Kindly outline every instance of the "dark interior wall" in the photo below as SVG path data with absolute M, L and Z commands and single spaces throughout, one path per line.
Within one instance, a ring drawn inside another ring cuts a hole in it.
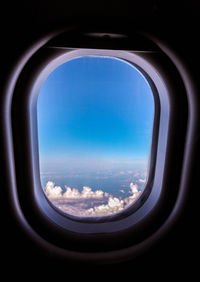
M 188 45 L 188 37 L 198 32 L 199 15 L 198 2 L 194 0 L 190 1 L 183 0 L 183 1 L 176 0 L 172 1 L 152 0 L 127 0 L 93 1 L 89 0 L 83 1 L 77 1 L 59 0 L 55 1 L 39 0 L 33 1 L 7 1 L 1 5 L 0 14 L 0 19 L 2 20 L 1 29 L 1 36 L 5 37 L 7 41 L 5 45 L 6 49 L 10 48 L 12 50 L 14 45 L 15 51 L 24 47 L 40 35 L 57 27 L 69 25 L 82 25 L 87 24 L 92 27 L 98 26 L 105 27 L 111 26 L 113 28 L 121 30 L 128 30 L 137 29 L 149 31 L 165 38 L 171 39 L 172 43 L 178 44 L 179 40 L 186 40 L 184 45 Z M 11 56 L 15 56 L 12 51 L 11 54 Z
M 31 1 L 12 1 L 0 4 L 1 34 L 1 74 L 2 82 L 4 82 L 10 71 L 11 67 L 18 57 L 34 40 L 53 29 L 64 26 L 78 25 L 85 25 L 104 30 L 123 31 L 130 32 L 137 29 L 149 32 L 165 40 L 180 54 L 181 54 L 193 75 L 194 79 L 198 84 L 199 62 L 200 57 L 198 39 L 199 35 L 200 13 L 200 9 L 198 9 L 198 1 L 165 1 L 157 0 L 121 1 L 117 0 L 113 1 L 69 1 L 65 0 L 47 1 L 29 0 Z M 194 173 L 191 178 L 191 191 L 186 208 L 179 222 L 166 238 L 150 251 L 135 260 L 121 264 L 120 268 L 133 269 L 141 272 L 145 268 L 148 273 L 153 272 L 155 268 L 159 269 L 169 274 L 174 272 L 179 273 L 189 272 L 193 274 L 195 261 L 194 257 L 197 250 L 197 228 L 198 220 L 197 216 L 198 210 L 196 203 L 198 199 L 197 194 L 199 165 L 196 159 Z M 20 265 L 32 266 L 33 262 L 36 267 L 43 267 L 47 265 L 61 267 L 61 262 L 55 261 L 39 251 L 20 230 L 11 217 L 9 211 L 9 204 L 6 197 L 6 170 L 1 161 L 1 180 L 3 180 L 1 187 L 1 193 L 3 202 L 1 204 L 1 218 L 2 222 L 1 235 L 1 256 L 4 260 L 6 266 L 14 264 L 20 271 Z M 113 268 L 110 266 L 105 268 L 107 270 Z M 197 135 L 197 143 L 200 139 Z

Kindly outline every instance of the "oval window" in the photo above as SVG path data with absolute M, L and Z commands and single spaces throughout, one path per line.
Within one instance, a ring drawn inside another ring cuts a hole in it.
M 143 74 L 134 66 L 124 60 L 113 57 L 97 56 L 82 56 L 70 60 L 57 67 L 45 80 L 40 90 L 37 103 L 37 111 L 40 167 L 41 184 L 45 194 L 52 204 L 66 214 L 82 217 L 106 216 L 120 212 L 135 203 L 145 189 L 149 168 L 154 116 L 154 98 L 151 88 Z

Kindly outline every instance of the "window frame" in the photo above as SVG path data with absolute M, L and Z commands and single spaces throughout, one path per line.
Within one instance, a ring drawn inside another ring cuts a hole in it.
M 102 216 L 83 216 L 83 217 L 67 213 L 56 207 L 45 194 L 47 200 L 52 207 L 59 213 L 75 221 L 82 222 L 98 222 L 98 223 L 102 222 L 115 221 L 126 217 L 136 211 L 144 202 L 148 197 L 151 191 L 152 186 L 151 184 L 155 169 L 156 153 L 157 148 L 158 130 L 159 125 L 160 105 L 156 87 L 154 83 L 147 73 L 139 66 L 140 62 L 138 64 L 137 61 L 140 55 L 136 55 L 130 62 L 131 56 L 128 56 L 128 52 L 110 50 L 90 49 L 79 49 L 71 51 L 66 49 L 63 54 L 63 48 L 60 55 L 60 50 L 57 49 L 53 51 L 54 55 L 53 54 L 54 58 L 50 64 L 43 70 L 45 74 L 44 76 L 39 74 L 38 79 L 38 83 L 36 80 L 36 89 L 40 88 L 44 81 L 56 68 L 72 59 L 78 58 L 86 56 L 102 57 L 106 57 L 121 60 L 121 61 L 130 65 L 137 69 L 149 85 L 150 86 L 154 101 L 154 113 L 150 146 L 149 153 L 149 157 L 147 166 L 148 174 L 147 181 L 140 196 L 136 200 L 135 202 L 121 211 L 113 214 Z M 33 93 L 31 99 L 34 101 L 30 102 L 32 109 L 32 111 L 30 119 L 36 117 L 37 120 L 37 102 L 34 96 L 36 92 L 33 88 Z M 35 155 L 37 154 L 39 157 L 38 150 L 38 142 L 33 141 L 32 143 L 36 143 L 33 149 Z M 35 173 L 36 171 L 35 179 L 38 179 L 38 162 L 37 160 L 36 165 Z M 39 184 L 35 188 L 35 195 L 41 194 L 38 190 Z M 34 119 L 33 123 L 34 131 L 38 129 L 35 126 L 36 122 Z M 34 140 L 38 139 L 38 135 Z M 42 187 L 41 182 L 40 183 L 40 187 Z M 39 92 L 37 96 L 39 96 Z
M 168 167 L 171 162 L 170 157 L 165 154 L 163 164 L 164 168 L 164 176 L 159 178 L 163 186 L 155 185 L 155 178 L 151 184 L 158 189 L 162 189 L 162 194 L 157 194 L 157 201 L 154 207 L 151 206 L 149 211 L 148 216 L 140 218 L 140 222 L 131 221 L 131 225 L 125 227 L 123 223 L 127 217 L 120 220 L 120 229 L 116 229 L 118 220 L 112 222 L 115 229 L 106 228 L 98 230 L 100 225 L 105 227 L 106 223 L 102 223 L 98 222 L 94 225 L 90 223 L 84 223 L 84 229 L 80 229 L 80 222 L 78 222 L 77 229 L 69 230 L 70 226 L 59 225 L 59 221 L 52 222 L 51 214 L 44 214 L 45 205 L 38 205 L 36 199 L 38 196 L 35 189 L 30 189 L 29 194 L 29 205 L 26 201 L 27 192 L 20 188 L 20 184 L 24 183 L 24 187 L 34 185 L 38 187 L 36 178 L 32 173 L 36 168 L 34 164 L 38 161 L 37 158 L 38 154 L 35 154 L 33 148 L 33 141 L 37 136 L 35 135 L 37 131 L 32 129 L 36 126 L 34 119 L 32 120 L 33 109 L 30 105 L 30 99 L 29 92 L 36 91 L 39 84 L 35 84 L 38 74 L 32 72 L 33 67 L 37 68 L 38 59 L 34 56 L 43 57 L 42 52 L 37 51 L 30 59 L 19 75 L 18 79 L 12 99 L 12 114 L 13 138 L 15 157 L 15 170 L 17 178 L 17 184 L 14 189 L 16 189 L 15 196 L 17 192 L 22 213 L 26 215 L 26 219 L 35 231 L 48 241 L 50 241 L 54 246 L 58 246 L 76 251 L 75 242 L 81 241 L 77 249 L 88 252 L 90 250 L 97 252 L 105 250 L 116 250 L 125 246 L 118 240 L 109 246 L 104 240 L 112 241 L 118 234 L 121 238 L 128 238 L 126 246 L 136 245 L 146 238 L 162 225 L 173 209 L 179 189 L 173 192 L 173 202 L 167 212 L 159 216 L 160 211 L 166 206 L 163 195 L 169 190 L 166 181 L 166 174 L 170 174 L 166 170 L 166 165 Z M 163 137 L 163 135 L 167 135 L 165 140 L 166 144 L 165 153 L 169 153 L 173 142 L 172 138 L 173 116 L 176 120 L 173 106 L 176 101 L 176 92 L 171 83 L 169 72 L 167 75 L 162 65 L 162 60 L 171 62 L 168 57 L 164 55 L 162 59 L 156 59 L 153 52 L 141 52 L 139 56 L 151 55 L 148 58 L 150 64 L 158 66 L 155 74 L 160 74 L 166 85 L 168 85 L 168 96 L 170 107 L 169 115 L 164 111 L 161 103 L 161 118 L 168 118 L 169 126 L 169 131 L 164 131 L 161 135 L 159 130 L 159 137 Z M 20 142 L 22 137 L 15 134 L 20 127 L 21 132 L 26 132 L 27 139 L 23 143 L 24 147 L 21 149 Z M 21 126 L 15 119 L 20 112 L 19 108 L 25 115 L 26 122 Z M 23 82 L 29 72 L 31 75 L 32 86 L 30 82 L 25 86 L 23 86 Z M 23 162 L 24 158 L 24 152 L 21 162 L 19 156 L 24 151 L 29 156 L 25 166 Z M 160 145 L 161 152 L 158 151 L 157 158 L 163 158 L 163 141 Z M 24 170 L 27 165 L 29 174 L 26 177 L 26 181 L 22 181 Z M 22 89 L 25 94 L 20 102 L 16 101 L 22 93 Z M 43 60 L 40 67 L 43 71 L 46 63 Z M 156 161 L 158 172 L 160 173 L 161 169 Z M 179 73 L 177 71 L 177 78 L 181 80 Z M 127 236 L 127 230 L 130 231 L 131 236 Z M 150 228 L 149 219 L 151 224 L 154 222 L 153 226 L 147 231 Z M 36 221 L 33 214 L 38 216 Z M 53 238 L 55 233 L 58 238 Z M 18 165 L 22 164 L 22 170 Z M 144 233 L 141 237 L 141 229 Z M 46 46 L 43 51 L 47 52 Z M 23 87 L 25 87 L 27 91 L 24 91 Z M 184 137 L 187 132 L 183 132 Z M 82 246 L 86 243 L 87 247 Z M 31 203 L 30 199 L 35 201 Z
M 43 67 L 41 72 L 35 71 L 36 74 L 33 83 L 30 88 L 24 91 L 26 97 L 28 97 L 28 109 L 27 116 L 30 123 L 26 135 L 30 135 L 31 153 L 32 172 L 31 172 L 33 187 L 29 190 L 33 190 L 32 197 L 35 200 L 36 206 L 40 206 L 41 211 L 56 224 L 63 228 L 72 231 L 70 232 L 90 233 L 104 233 L 117 232 L 131 227 L 141 221 L 145 216 L 156 204 L 161 191 L 161 185 L 157 184 L 155 187 L 160 187 L 156 190 L 150 186 L 154 172 L 155 171 L 151 171 L 151 176 L 148 180 L 145 190 L 135 204 L 130 206 L 122 212 L 104 217 L 78 217 L 64 213 L 53 206 L 44 194 L 41 187 L 39 169 L 38 136 L 36 115 L 37 95 L 39 94 L 39 90 L 45 78 L 57 67 L 63 62 L 75 58 L 85 55 L 106 56 L 111 56 L 128 61 L 129 63 L 133 63 L 136 67 L 142 69 L 151 85 L 154 89 L 153 92 L 156 97 L 157 90 L 158 86 L 153 86 L 160 84 L 162 85 L 158 92 L 165 92 L 164 98 L 168 95 L 164 84 L 157 74 L 155 70 L 151 69 L 151 65 L 147 63 L 147 59 L 144 59 L 145 54 L 150 56 L 151 52 L 142 52 L 142 56 L 136 52 L 132 53 L 125 51 L 121 51 L 97 49 L 86 49 L 68 50 L 64 48 L 60 49 L 59 48 L 46 47 L 42 51 L 46 53 L 48 48 L 51 59 L 47 56 L 47 60 L 49 63 L 44 67 Z M 150 168 L 155 168 L 155 164 L 153 161 L 152 151 L 156 152 L 155 136 L 158 134 L 158 120 L 159 102 L 157 98 L 155 105 L 156 118 L 154 122 L 154 126 L 157 125 L 154 129 L 154 140 L 151 152 Z M 157 80 L 156 82 L 149 78 L 148 72 L 153 72 Z M 168 133 L 168 125 L 165 121 L 165 126 L 161 135 Z M 30 75 L 32 81 L 33 73 L 32 63 Z M 160 173 L 161 169 L 159 166 L 159 177 L 156 178 L 160 180 L 161 175 Z M 160 148 L 163 152 L 164 140 L 162 140 L 162 149 Z M 44 54 L 42 54 L 44 62 L 45 60 Z M 154 162 L 155 162 L 155 154 L 154 156 Z M 38 66 L 40 70 L 40 64 Z M 28 77 L 26 74 L 26 80 Z

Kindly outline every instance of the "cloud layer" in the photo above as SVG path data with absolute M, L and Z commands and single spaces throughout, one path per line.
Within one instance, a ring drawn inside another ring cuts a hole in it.
M 130 188 L 130 196 L 125 198 L 114 197 L 114 196 L 108 193 L 101 190 L 97 190 L 93 191 L 90 187 L 84 185 L 81 192 L 75 188 L 70 188 L 69 186 L 65 186 L 66 190 L 64 193 L 60 186 L 56 186 L 52 181 L 47 181 L 45 189 L 45 194 L 54 205 L 66 213 L 78 216 L 104 216 L 116 213 L 121 211 L 126 208 L 130 205 L 138 198 L 141 193 L 138 189 L 138 185 L 131 182 L 129 186 Z

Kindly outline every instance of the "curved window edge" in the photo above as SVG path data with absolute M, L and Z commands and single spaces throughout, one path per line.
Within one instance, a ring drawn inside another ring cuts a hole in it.
M 13 204 L 13 209 L 18 219 L 24 229 L 25 225 L 27 227 L 27 231 L 30 235 L 36 232 L 35 230 L 31 229 L 28 222 L 25 222 L 23 213 L 21 210 L 20 205 L 18 199 L 17 190 L 17 186 L 14 182 L 14 161 L 12 148 L 11 127 L 11 123 L 9 115 L 13 90 L 18 75 L 15 70 L 8 81 L 8 88 L 5 87 L 5 94 L 4 92 L 5 102 L 4 107 L 6 110 L 4 116 L 4 127 L 6 132 L 5 136 L 6 146 L 5 144 L 6 151 L 10 157 L 8 165 L 8 170 L 10 174 L 10 181 L 11 181 L 8 193 L 11 200 Z M 181 74 L 185 87 L 186 87 L 188 100 L 190 101 L 189 106 L 193 116 L 189 121 L 189 131 L 187 139 L 187 152 L 186 156 L 184 160 L 184 172 L 188 166 L 188 161 L 191 160 L 192 154 L 191 150 L 195 150 L 195 146 L 191 148 L 190 144 L 191 144 L 193 139 L 192 137 L 193 133 L 196 128 L 197 124 L 196 120 L 198 115 L 197 114 L 197 110 L 199 107 L 198 103 L 194 108 L 194 103 L 196 90 L 191 78 L 187 71 L 179 59 L 173 53 L 170 49 L 166 48 L 165 45 L 159 44 L 161 49 L 164 49 L 164 53 L 166 53 L 171 59 L 175 66 L 178 66 L 179 73 Z M 154 236 L 145 240 L 149 243 L 144 243 L 144 245 L 151 243 L 152 244 L 154 238 L 154 242 L 160 233 L 165 232 L 162 230 L 168 229 L 170 225 L 169 222 L 173 225 L 174 220 L 175 220 L 183 207 L 186 198 L 181 196 L 180 191 L 178 194 L 182 201 L 178 201 L 173 212 L 169 218 L 162 225 L 160 229 L 151 236 Z M 186 195 L 187 191 L 187 178 L 189 173 L 185 173 L 185 180 L 181 186 L 183 192 L 184 190 Z M 55 247 L 49 246 L 53 249 L 57 249 L 57 253 L 65 253 L 66 257 L 69 252 L 60 250 Z M 22 66 L 23 62 L 22 61 L 18 64 Z M 109 254 L 103 255 L 104 257 L 109 256 Z M 33 51 L 30 57 L 35 52 Z M 137 247 L 133 248 L 137 250 Z M 122 257 L 122 253 L 119 255 Z M 100 255 L 99 259 L 102 259 Z M 36 242 L 38 239 L 36 237 Z
M 131 224 L 136 223 L 139 219 L 136 209 L 139 210 L 137 203 L 145 209 L 147 214 L 151 208 L 152 210 L 152 202 L 156 201 L 156 197 L 160 198 L 157 190 L 150 201 L 150 205 L 148 202 L 147 208 L 149 205 L 148 212 L 145 206 L 144 199 L 148 201 L 148 195 L 144 192 L 135 204 L 129 207 L 121 213 L 100 218 L 80 218 L 69 215 L 67 215 L 70 222 L 66 222 L 66 213 L 59 217 L 58 212 L 61 214 L 60 209 L 52 216 L 53 211 L 48 213 L 48 206 L 42 194 L 41 183 L 38 182 L 39 177 L 38 156 L 38 147 L 36 141 L 38 138 L 37 134 L 36 108 L 38 90 L 46 77 L 58 66 L 64 61 L 65 61 L 85 55 L 106 56 L 110 56 L 128 61 L 141 70 L 150 83 L 152 88 L 154 86 L 153 92 L 155 97 L 157 95 L 157 91 L 163 93 L 163 99 L 167 92 L 165 85 L 157 73 L 146 60 L 143 52 L 143 58 L 140 54 L 124 51 L 89 49 L 68 50 L 68 52 L 64 49 L 53 48 L 53 59 L 49 60 L 49 64 L 43 67 L 42 71 L 38 76 L 36 82 L 35 80 L 31 91 L 29 105 L 29 119 L 31 122 L 31 127 L 30 131 L 32 135 L 31 138 L 32 147 L 35 142 L 36 146 L 33 149 L 32 154 L 32 158 L 34 165 L 33 172 L 34 170 L 34 183 L 38 183 L 34 185 L 34 196 L 42 209 L 44 206 L 44 211 L 55 223 L 67 228 L 74 232 L 91 233 L 91 223 L 94 223 L 94 232 L 112 232 L 125 228 L 121 226 L 120 219 L 125 220 L 134 212 L 134 218 L 131 219 Z M 165 127 L 159 135 L 167 134 L 166 111 L 163 118 L 161 113 L 161 119 L 165 118 Z M 156 102 L 156 112 L 155 116 L 158 120 L 159 112 L 159 102 L 157 97 Z M 151 151 L 151 174 L 153 173 L 155 162 L 155 155 L 152 163 L 152 149 Z M 152 178 L 147 181 L 148 190 L 146 187 L 145 191 L 150 192 L 151 191 L 150 182 L 152 183 Z M 154 129 L 154 142 L 158 133 L 158 128 Z M 151 77 L 154 70 L 154 78 L 157 82 L 154 82 Z M 110 222 L 108 226 L 102 228 L 102 224 L 107 225 L 106 222 Z M 158 122 L 154 121 L 154 125 L 158 126 Z M 85 226 L 86 222 L 88 222 L 89 226 Z M 119 223 L 118 228 L 116 225 L 117 221 Z M 112 222 L 115 227 L 111 228 Z M 156 151 L 155 144 L 154 145 L 154 151 Z M 162 153 L 164 147 L 162 143 Z M 81 232 L 81 222 L 83 223 Z M 159 166 L 159 172 L 162 170 Z M 143 217 L 145 213 L 142 211 Z M 157 87 L 158 82 L 159 80 L 159 86 Z M 165 108 L 166 106 L 166 99 L 165 102 Z M 151 74 L 147 73 L 151 71 Z M 79 224 L 76 224 L 78 220 Z M 158 90 L 157 88 L 162 88 Z M 128 228 L 128 221 L 127 226 Z

